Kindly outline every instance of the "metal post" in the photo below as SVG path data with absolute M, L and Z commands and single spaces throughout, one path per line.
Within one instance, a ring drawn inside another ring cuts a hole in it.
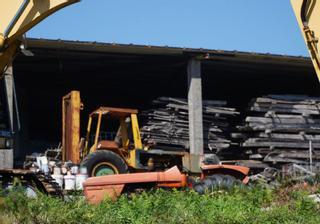
M 312 153 L 313 147 L 311 139 L 309 142 L 309 151 L 310 165 L 310 171 L 313 172 L 313 162 Z
M 4 80 L 6 97 L 7 101 L 8 111 L 9 121 L 10 129 L 13 133 L 13 124 L 14 110 L 13 106 L 14 100 L 14 96 L 13 77 L 13 69 L 11 65 L 9 65 L 4 74 Z
M 13 133 L 14 129 L 14 89 L 13 72 L 12 65 L 8 66 L 4 74 L 4 85 L 6 97 L 7 110 L 9 121 L 9 128 L 11 133 Z M 11 148 L 7 148 L 5 149 L 1 149 L 0 152 L 0 168 L 5 169 L 12 169 L 13 167 L 13 162 L 14 158 L 13 153 L 13 149 Z
M 201 68 L 201 61 L 196 59 L 191 59 L 188 64 L 187 72 L 188 76 L 188 99 L 189 121 L 189 134 L 190 150 L 190 154 L 188 163 L 188 167 L 191 172 L 200 172 L 200 167 L 202 160 L 204 152 L 203 147 L 203 135 L 202 100 L 202 91 Z

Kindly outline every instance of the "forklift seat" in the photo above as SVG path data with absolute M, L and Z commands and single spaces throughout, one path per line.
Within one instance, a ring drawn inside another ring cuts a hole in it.
M 119 149 L 120 147 L 120 146 L 116 141 L 104 140 L 100 142 L 99 141 L 99 146 L 98 146 L 99 148 L 112 150 L 113 149 Z

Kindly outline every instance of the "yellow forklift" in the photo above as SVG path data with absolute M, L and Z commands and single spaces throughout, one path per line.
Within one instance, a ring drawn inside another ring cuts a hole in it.
M 79 91 L 73 91 L 63 97 L 62 132 L 63 136 L 62 141 L 62 149 L 63 161 L 71 161 L 87 168 L 89 176 L 99 176 L 126 173 L 153 171 L 162 171 L 175 166 L 187 173 L 201 173 L 200 167 L 203 159 L 203 155 L 195 159 L 186 151 L 171 151 L 154 148 L 143 144 L 141 138 L 138 120 L 138 110 L 132 109 L 105 107 L 100 107 L 89 114 L 85 140 L 80 138 L 80 116 L 82 105 Z M 101 138 L 103 129 L 110 132 L 111 124 L 115 125 L 117 131 L 116 135 L 108 139 Z M 239 172 L 236 166 L 232 172 L 237 176 L 244 178 L 246 174 Z M 219 163 L 216 158 L 215 164 Z M 92 130 L 94 126 L 96 130 Z
M 203 153 L 200 155 L 193 155 L 187 151 L 169 151 L 151 147 L 142 143 L 138 121 L 138 110 L 132 109 L 105 107 L 100 107 L 88 115 L 89 116 L 85 139 L 80 139 L 80 112 L 83 106 L 81 102 L 79 91 L 73 91 L 63 97 L 62 112 L 63 135 L 62 144 L 62 149 L 63 161 L 71 161 L 75 164 L 79 164 L 83 167 L 86 167 L 90 177 L 84 184 L 84 190 L 86 198 L 92 203 L 99 203 L 107 195 L 112 198 L 119 196 L 122 192 L 138 188 L 142 189 L 150 187 L 160 187 L 173 188 L 193 187 L 198 193 L 204 193 L 206 189 L 220 187 L 230 187 L 235 184 L 244 183 L 245 185 L 248 181 L 249 168 L 240 166 L 230 165 L 223 165 L 219 163 L 218 159 L 205 160 Z M 101 137 L 102 129 L 109 130 L 116 120 L 117 133 L 113 138 L 105 139 Z M 201 182 L 195 182 L 194 176 L 200 177 Z

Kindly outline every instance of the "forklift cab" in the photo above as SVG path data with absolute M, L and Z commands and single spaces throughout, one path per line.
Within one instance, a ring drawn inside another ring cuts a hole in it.
M 106 150 L 111 151 L 119 155 L 126 161 L 128 165 L 135 168 L 137 166 L 136 161 L 136 150 L 140 150 L 144 148 L 143 147 L 140 135 L 140 131 L 137 116 L 139 110 L 131 109 L 118 108 L 106 107 L 99 107 L 98 109 L 92 112 L 89 116 L 87 130 L 84 145 L 81 155 L 82 159 L 89 154 L 94 152 L 98 150 Z M 111 120 L 115 120 L 119 121 L 119 127 L 116 135 L 114 139 L 110 140 L 100 139 L 102 128 L 106 128 L 111 123 Z M 94 137 L 91 141 L 92 132 L 94 131 Z

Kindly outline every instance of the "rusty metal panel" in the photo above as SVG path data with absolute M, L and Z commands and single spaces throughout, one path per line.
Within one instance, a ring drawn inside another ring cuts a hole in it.
M 80 111 L 82 106 L 80 96 L 80 91 L 72 91 L 67 95 L 63 97 L 62 104 L 62 147 L 63 161 L 67 161 L 71 160 L 74 163 L 80 163 L 79 141 L 80 143 Z

